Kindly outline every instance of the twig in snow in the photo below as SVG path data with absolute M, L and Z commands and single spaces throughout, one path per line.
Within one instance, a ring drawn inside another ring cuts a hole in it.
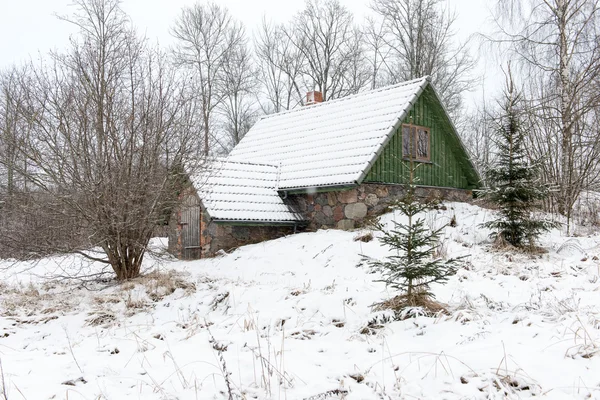
M 74 354 L 73 348 L 67 331 L 65 327 L 65 333 L 69 347 L 69 349 L 73 359 L 81 373 L 83 374 L 84 373 L 77 360 Z
M 207 330 L 210 336 L 209 342 L 216 351 L 217 351 L 220 363 L 220 366 L 222 373 L 227 389 L 228 400 L 233 400 L 233 393 L 230 380 L 229 378 L 230 374 L 228 371 L 225 359 L 223 355 L 224 348 L 218 344 L 212 333 L 206 322 Z
M 2 386 L 1 389 L 2 400 L 8 400 L 8 397 L 6 385 L 4 372 L 2 362 L 0 358 L 0 382 Z

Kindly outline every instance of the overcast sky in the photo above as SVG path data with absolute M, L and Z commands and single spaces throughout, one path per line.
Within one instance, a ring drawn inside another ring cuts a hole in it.
M 72 14 L 71 0 L 0 0 L 0 69 L 22 61 L 30 57 L 37 58 L 39 54 L 46 54 L 50 49 L 65 47 L 68 41 L 69 34 L 74 32 L 73 27 L 57 19 L 54 14 Z M 196 0 L 123 0 L 123 7 L 139 30 L 152 40 L 156 40 L 162 45 L 169 45 L 172 41 L 168 30 L 184 5 L 193 4 Z M 258 26 L 263 17 L 278 22 L 285 22 L 304 6 L 304 0 L 215 0 L 218 4 L 227 6 L 233 15 L 244 22 L 250 34 Z M 465 38 L 474 33 L 485 30 L 489 23 L 489 8 L 494 0 L 448 0 L 449 7 L 458 13 L 458 20 L 455 28 L 460 38 Z M 339 0 L 354 13 L 357 22 L 361 22 L 368 11 L 369 0 Z M 495 71 L 495 65 L 487 65 L 486 57 L 482 57 L 477 74 L 483 75 L 487 71 Z M 468 102 L 472 103 L 481 97 L 479 90 L 469 96 Z M 490 85 L 490 78 L 486 77 L 486 86 Z

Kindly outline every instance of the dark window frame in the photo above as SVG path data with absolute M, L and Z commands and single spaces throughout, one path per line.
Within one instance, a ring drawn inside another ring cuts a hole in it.
M 411 160 L 418 162 L 431 162 L 431 132 L 430 128 L 412 124 L 402 124 L 401 128 L 402 140 L 402 159 Z M 419 156 L 420 151 L 419 144 L 419 133 L 423 132 L 427 134 L 427 154 L 424 156 Z M 406 130 L 408 130 L 408 139 L 407 141 Z M 412 143 L 409 141 L 411 140 L 410 136 L 412 136 Z M 411 147 L 410 144 L 412 144 L 412 149 L 406 147 Z

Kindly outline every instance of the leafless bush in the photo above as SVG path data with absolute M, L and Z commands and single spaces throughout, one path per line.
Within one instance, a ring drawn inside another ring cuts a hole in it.
M 149 47 L 136 33 L 117 0 L 75 0 L 75 14 L 60 19 L 79 27 L 80 35 L 72 37 L 69 51 L 52 53 L 50 60 L 32 66 L 18 77 L 22 99 L 12 113 L 27 121 L 28 134 L 25 138 L 9 136 L 9 143 L 22 161 L 10 166 L 18 175 L 26 178 L 27 188 L 23 187 L 24 198 L 10 199 L 7 217 L 3 218 L 5 247 L 21 256 L 32 254 L 41 255 L 78 251 L 84 256 L 111 266 L 119 280 L 130 279 L 137 276 L 156 226 L 165 224 L 179 201 L 179 195 L 187 183 L 183 173 L 193 169 L 194 117 L 186 84 L 171 66 L 165 54 L 158 49 Z M 100 247 L 104 253 L 96 256 L 81 250 L 90 247 Z M 23 231 L 18 228 L 23 219 L 28 219 Z

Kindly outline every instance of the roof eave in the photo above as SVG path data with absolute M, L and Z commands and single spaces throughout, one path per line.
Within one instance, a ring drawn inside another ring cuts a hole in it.
M 304 226 L 308 224 L 308 221 L 304 220 L 288 221 L 280 221 L 258 220 L 244 220 L 222 219 L 211 219 L 211 223 L 212 222 L 223 225 L 229 225 L 252 226 Z
M 358 182 L 356 181 L 346 183 L 329 185 L 313 186 L 302 187 L 280 188 L 279 187 L 278 192 L 282 193 L 293 194 L 312 194 L 320 192 L 327 192 L 337 190 L 343 190 L 352 188 L 358 186 Z

